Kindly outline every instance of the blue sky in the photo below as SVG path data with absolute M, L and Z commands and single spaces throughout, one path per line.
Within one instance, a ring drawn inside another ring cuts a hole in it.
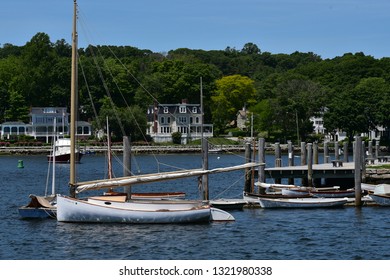
M 254 43 L 264 52 L 289 54 L 296 51 L 305 52 L 313 52 L 324 58 L 333 58 L 349 52 L 362 52 L 377 58 L 390 57 L 390 0 L 225 0 L 144 0 L 140 1 L 128 0 L 77 0 L 80 9 L 79 46 L 84 47 L 89 44 L 100 45 L 132 46 L 143 49 L 149 49 L 155 52 L 164 52 L 183 47 L 192 49 L 215 50 L 224 50 L 227 46 L 241 50 L 245 43 Z M 37 32 L 43 32 L 49 35 L 52 42 L 63 39 L 70 43 L 73 0 L 14 0 L 3 1 L 0 13 L 0 44 L 9 43 L 20 46 L 26 44 Z

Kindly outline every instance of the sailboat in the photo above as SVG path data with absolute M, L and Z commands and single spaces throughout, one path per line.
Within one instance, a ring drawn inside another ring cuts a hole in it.
M 27 205 L 22 207 L 18 208 L 19 215 L 23 218 L 29 219 L 30 218 L 56 218 L 56 192 L 55 192 L 56 162 L 55 157 L 53 157 L 52 164 L 52 183 L 51 194 L 43 196 L 39 196 L 32 194 L 29 195 L 30 201 Z M 53 141 L 52 154 L 54 154 L 56 150 L 56 140 L 54 136 Z M 56 135 L 56 119 L 54 119 L 54 135 Z M 50 170 L 48 170 L 48 179 L 49 177 Z M 48 186 L 48 184 L 45 185 Z
M 72 39 L 72 74 L 71 97 L 71 128 L 70 132 L 71 146 L 70 169 L 70 196 L 60 195 L 57 196 L 57 221 L 62 222 L 109 223 L 194 223 L 216 221 L 234 221 L 234 217 L 229 213 L 211 206 L 208 200 L 180 200 L 176 201 L 152 200 L 130 200 L 125 196 L 109 196 L 105 195 L 92 197 L 80 198 L 76 198 L 76 195 L 83 191 L 97 189 L 110 189 L 138 184 L 143 184 L 152 182 L 165 181 L 181 178 L 192 177 L 197 177 L 215 173 L 246 168 L 257 165 L 253 163 L 246 164 L 229 168 L 219 168 L 210 170 L 204 169 L 199 169 L 141 175 L 137 176 L 130 176 L 85 182 L 76 182 L 75 177 L 75 156 L 74 152 L 75 138 L 76 101 L 77 83 L 77 35 L 76 24 L 77 4 L 74 0 L 73 34 Z

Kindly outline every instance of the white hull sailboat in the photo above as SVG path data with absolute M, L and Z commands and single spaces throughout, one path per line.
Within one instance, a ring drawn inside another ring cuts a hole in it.
M 57 221 L 74 222 L 105 223 L 186 223 L 209 222 L 211 218 L 211 208 L 208 204 L 204 204 L 197 202 L 172 203 L 171 201 L 164 203 L 161 201 L 123 202 L 95 199 L 82 200 L 63 196 L 57 196 L 57 207 L 62 210 L 57 213 Z M 229 219 L 230 214 L 225 219 Z
M 71 130 L 70 137 L 72 145 L 71 150 L 70 175 L 70 196 L 57 195 L 57 221 L 62 222 L 114 223 L 194 223 L 216 221 L 234 221 L 234 217 L 230 214 L 222 210 L 211 207 L 209 201 L 188 201 L 184 200 L 176 201 L 165 201 L 161 200 L 157 201 L 150 200 L 146 201 L 141 201 L 127 200 L 128 196 L 122 196 L 116 197 L 111 195 L 85 198 L 76 198 L 76 194 L 84 191 L 96 189 L 112 189 L 118 187 L 123 187 L 146 183 L 171 180 L 180 178 L 193 177 L 197 177 L 210 174 L 253 167 L 260 165 L 253 163 L 245 164 L 237 167 L 235 166 L 230 169 L 226 168 L 219 168 L 211 170 L 198 169 L 173 172 L 160 173 L 92 181 L 88 182 L 76 182 L 75 177 L 75 157 L 74 153 L 75 137 L 75 127 L 77 80 L 77 39 L 76 22 L 77 4 L 75 0 L 74 6 L 72 53 L 72 74 L 71 97 Z

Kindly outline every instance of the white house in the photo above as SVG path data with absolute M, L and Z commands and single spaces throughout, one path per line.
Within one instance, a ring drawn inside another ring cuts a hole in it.
M 188 143 L 189 140 L 201 139 L 202 133 L 202 113 L 200 104 L 188 104 L 186 99 L 179 104 L 157 104 L 149 106 L 147 113 L 148 128 L 146 134 L 152 137 L 153 141 L 159 143 L 172 141 L 172 133 L 179 132 L 182 134 L 182 143 Z M 203 137 L 213 137 L 213 124 L 203 124 Z
M 28 125 L 22 122 L 6 122 L 1 125 L 1 140 L 8 139 L 13 136 L 26 135 L 34 137 L 34 139 L 42 139 L 49 143 L 49 139 L 54 136 L 54 120 L 56 120 L 56 133 L 65 136 L 69 135 L 69 114 L 66 107 L 32 107 L 30 110 L 30 121 Z M 79 121 L 77 125 L 76 135 L 81 138 L 87 138 L 91 135 L 92 127 L 90 123 L 82 121 Z

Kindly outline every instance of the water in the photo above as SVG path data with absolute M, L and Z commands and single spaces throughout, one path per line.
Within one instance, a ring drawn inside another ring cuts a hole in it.
M 390 259 L 390 223 L 389 208 L 374 207 L 329 209 L 298 210 L 246 209 L 242 211 L 231 211 L 237 221 L 226 223 L 217 223 L 194 225 L 133 225 L 111 224 L 68 224 L 49 219 L 40 221 L 19 219 L 17 208 L 27 203 L 29 193 L 44 194 L 48 165 L 45 156 L 0 156 L 1 187 L 0 259 L 4 260 L 95 259 L 109 260 L 130 259 L 163 259 L 167 260 L 180 259 L 212 260 L 216 259 L 313 260 L 366 259 L 385 260 Z M 156 157 L 149 155 L 137 156 L 132 169 L 147 172 L 156 171 L 156 160 L 160 162 L 160 170 L 167 170 L 170 165 L 185 168 L 195 168 L 200 166 L 201 159 L 199 155 L 160 155 Z M 241 196 L 243 183 L 243 171 L 210 175 L 210 197 L 235 198 Z M 105 177 L 106 165 L 104 155 L 85 156 L 78 166 L 78 179 L 83 180 Z M 186 191 L 188 198 L 199 198 L 199 193 L 196 179 L 190 178 L 175 182 L 155 183 L 146 188 L 139 186 L 134 187 L 134 191 L 164 190 L 169 191 Z M 210 155 L 209 164 L 211 168 L 244 163 L 242 155 L 221 155 Z M 69 170 L 69 165 L 57 165 L 57 191 L 66 195 Z M 114 171 L 117 176 L 122 175 L 122 167 L 114 161 Z M 25 169 L 17 168 L 18 160 L 23 160 Z M 267 161 L 274 161 L 271 156 Z

